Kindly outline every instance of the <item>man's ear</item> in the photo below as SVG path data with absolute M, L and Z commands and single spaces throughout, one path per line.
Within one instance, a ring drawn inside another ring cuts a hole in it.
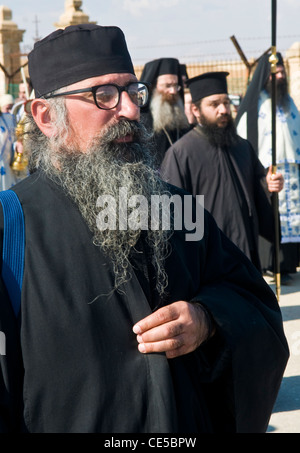
M 191 110 L 193 114 L 196 118 L 197 119 L 199 119 L 200 115 L 200 111 L 198 107 L 193 103 L 191 105 Z
M 37 125 L 44 135 L 48 137 L 55 135 L 57 129 L 54 123 L 51 115 L 49 103 L 43 99 L 35 98 L 37 99 L 32 100 L 31 105 L 31 112 L 34 119 Z

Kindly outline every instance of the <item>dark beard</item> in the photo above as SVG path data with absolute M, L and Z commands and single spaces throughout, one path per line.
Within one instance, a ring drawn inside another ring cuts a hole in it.
M 137 122 L 124 120 L 107 128 L 105 133 L 95 138 L 87 153 L 82 153 L 69 147 L 60 146 L 59 151 L 48 150 L 40 164 L 40 168 L 53 180 L 60 185 L 77 206 L 93 235 L 93 242 L 112 260 L 115 276 L 115 289 L 120 290 L 122 286 L 131 276 L 130 258 L 141 235 L 141 230 L 121 229 L 119 222 L 116 229 L 100 229 L 96 219 L 101 209 L 97 207 L 97 201 L 100 196 L 111 196 L 116 202 L 116 209 L 111 205 L 106 211 L 109 216 L 117 215 L 118 222 L 121 209 L 119 205 L 119 188 L 126 188 L 128 200 L 131 196 L 143 195 L 151 205 L 151 196 L 155 194 L 159 195 L 167 192 L 165 183 L 159 178 L 153 159 L 153 154 L 148 144 L 148 132 Z M 145 239 L 149 246 L 149 252 L 156 275 L 156 284 L 157 290 L 161 296 L 167 285 L 167 279 L 164 268 L 165 257 L 169 251 L 168 239 L 171 232 L 160 229 L 151 231 L 150 227 L 146 232 Z M 133 143 L 114 143 L 115 139 L 123 137 L 129 134 L 133 134 Z M 128 206 L 127 215 L 131 214 L 131 210 Z M 151 223 L 149 210 L 149 224 Z M 57 164 L 53 165 L 53 159 Z
M 232 118 L 229 116 L 229 123 L 224 127 L 220 127 L 217 125 L 208 121 L 202 114 L 200 118 L 201 125 L 201 129 L 205 134 L 210 144 L 215 147 L 229 147 L 233 145 L 237 142 L 238 135 L 237 135 L 235 126 Z
M 282 79 L 280 80 L 276 80 L 276 97 L 277 105 L 282 108 L 285 112 L 289 110 L 289 106 L 288 85 L 286 79 Z M 266 89 L 270 97 L 272 97 L 272 80 L 268 80 L 266 87 Z

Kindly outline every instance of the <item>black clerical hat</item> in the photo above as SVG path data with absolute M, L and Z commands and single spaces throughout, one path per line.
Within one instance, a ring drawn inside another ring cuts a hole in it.
M 181 78 L 181 67 L 178 59 L 174 58 L 160 58 L 146 63 L 143 69 L 140 79 L 141 81 L 146 82 L 153 84 L 155 83 L 157 78 L 161 75 L 169 74 L 176 75 Z
M 33 49 L 28 56 L 29 72 L 30 77 L 36 97 L 40 97 L 50 92 L 82 80 L 111 73 L 130 73 L 134 74 L 134 70 L 131 58 L 128 51 L 124 35 L 120 28 L 113 26 L 102 26 L 91 24 L 80 24 L 57 30 L 35 44 Z
M 278 61 L 277 60 L 277 65 L 284 66 L 284 61 L 281 53 L 279 52 L 276 53 L 277 57 Z
M 192 98 L 192 102 L 196 102 L 205 97 L 215 94 L 228 94 L 227 83 L 226 77 L 230 74 L 227 72 L 208 72 L 192 78 L 188 79 L 186 83 L 190 90 Z
M 180 64 L 181 73 L 182 77 L 188 78 L 187 69 L 187 68 L 186 64 Z
M 183 94 L 183 85 L 181 69 L 181 65 L 178 59 L 170 57 L 170 58 L 164 57 L 150 61 L 145 64 L 142 73 L 140 77 L 140 81 L 145 82 L 151 84 L 150 91 L 150 98 L 156 85 L 157 79 L 159 76 L 168 74 L 177 75 L 178 77 L 178 82 L 181 88 L 180 95 L 183 101 L 184 92 Z

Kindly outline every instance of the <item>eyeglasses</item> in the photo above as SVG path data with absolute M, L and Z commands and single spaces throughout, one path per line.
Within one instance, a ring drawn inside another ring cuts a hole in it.
M 96 105 L 99 109 L 110 110 L 114 108 L 118 105 L 120 98 L 121 92 L 126 91 L 130 98 L 133 103 L 139 107 L 143 107 L 148 103 L 149 93 L 148 84 L 140 82 L 132 82 L 125 86 L 120 86 L 115 84 L 111 84 L 99 85 L 93 87 L 75 90 L 67 92 L 57 93 L 44 96 L 45 99 L 74 94 L 89 92 L 93 94 L 94 101 Z
M 170 83 L 171 84 L 165 83 L 164 84 L 160 84 L 160 87 L 166 90 L 174 89 L 175 91 L 179 92 L 181 90 L 181 86 L 175 83 L 174 84 Z

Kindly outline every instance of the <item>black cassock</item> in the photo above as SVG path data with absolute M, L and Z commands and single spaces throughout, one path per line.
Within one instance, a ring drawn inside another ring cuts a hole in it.
M 237 245 L 260 270 L 258 251 L 258 234 L 270 241 L 274 239 L 274 219 L 270 195 L 267 189 L 265 170 L 249 142 L 237 136 L 237 142 L 229 148 L 214 147 L 208 141 L 200 126 L 198 125 L 173 145 L 167 152 L 161 167 L 161 175 L 164 180 L 186 190 L 194 195 L 204 195 L 204 206 L 214 217 L 219 227 L 229 239 Z
M 110 293 L 114 283 L 112 264 L 92 242 L 91 234 L 76 207 L 57 186 L 39 171 L 14 187 L 20 199 L 24 211 L 26 238 L 25 263 L 20 320 L 16 320 L 3 283 L 1 283 L 0 329 L 6 336 L 6 355 L 1 355 L 0 394 L 0 431 L 26 431 L 35 433 L 78 432 L 133 433 L 208 432 L 212 431 L 263 432 L 266 428 L 279 388 L 288 357 L 288 349 L 283 330 L 281 314 L 274 294 L 248 259 L 222 234 L 209 214 L 205 213 L 204 236 L 199 242 L 186 241 L 185 231 L 175 231 L 171 239 L 172 251 L 165 265 L 169 276 L 168 296 L 161 301 L 154 288 L 153 270 L 144 252 L 146 246 L 143 235 L 132 258 L 133 275 L 121 293 Z M 164 354 L 142 354 L 138 352 L 136 338 L 132 331 L 132 325 L 158 307 L 178 300 L 198 301 L 205 305 L 215 319 L 218 331 L 213 338 L 192 353 L 168 361 Z M 171 191 L 182 196 L 182 192 L 170 187 Z M 0 213 L 1 236 L 4 222 Z
M 141 113 L 141 119 L 146 128 L 149 132 L 153 134 L 152 139 L 154 151 L 158 165 L 160 165 L 163 159 L 168 148 L 190 130 L 191 130 L 192 126 L 188 126 L 185 128 L 165 128 L 164 130 L 156 131 L 153 130 L 153 119 L 152 114 L 150 108 L 144 108 Z

